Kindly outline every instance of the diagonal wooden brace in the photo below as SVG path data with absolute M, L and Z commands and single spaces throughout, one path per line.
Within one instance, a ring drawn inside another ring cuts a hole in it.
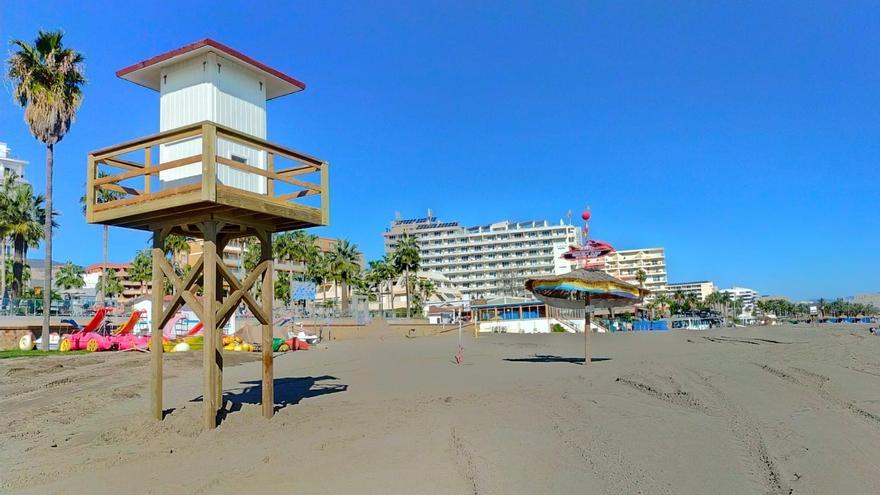
M 175 301 L 178 295 L 189 305 L 200 321 L 204 321 L 204 314 L 203 304 L 189 291 L 189 287 L 185 287 L 182 282 L 177 276 L 169 262 L 163 257 L 158 260 L 159 266 L 172 285 L 175 292 Z M 162 319 L 167 323 L 166 317 L 168 320 L 180 306 L 179 302 L 178 304 L 170 306 L 166 314 Z M 191 283 L 195 280 L 194 276 L 191 281 L 188 276 L 186 280 Z M 195 269 L 190 273 L 196 273 Z M 202 268 L 204 266 L 196 265 Z M 170 311 L 174 308 L 174 312 Z
M 177 290 L 170 304 L 160 320 L 159 329 L 164 328 L 184 302 L 183 292 Z M 202 274 L 203 270 L 203 259 L 200 257 L 185 279 L 179 285 L 187 292 L 195 283 Z M 168 267 L 172 273 L 169 275 L 165 269 L 162 270 L 169 278 L 175 289 L 179 286 L 174 282 L 179 282 L 172 268 L 169 263 Z M 160 259 L 159 264 L 163 263 Z
M 253 271 L 247 276 L 243 282 L 239 282 L 238 278 L 233 274 L 229 270 L 222 262 L 218 264 L 218 269 L 221 275 L 229 284 L 233 291 L 226 299 L 215 314 L 217 321 L 225 321 L 235 309 L 240 301 L 244 300 L 245 304 L 250 308 L 254 315 L 261 324 L 268 324 L 271 319 L 271 315 L 267 316 L 261 307 L 249 292 L 257 280 L 268 268 L 270 262 L 264 261 L 257 265 Z

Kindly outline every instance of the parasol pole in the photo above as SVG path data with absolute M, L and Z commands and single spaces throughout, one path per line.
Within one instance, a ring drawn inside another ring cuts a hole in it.
M 584 364 L 587 365 L 591 364 L 591 317 L 590 296 L 588 292 L 585 301 L 585 338 L 584 342 L 585 348 L 585 359 Z

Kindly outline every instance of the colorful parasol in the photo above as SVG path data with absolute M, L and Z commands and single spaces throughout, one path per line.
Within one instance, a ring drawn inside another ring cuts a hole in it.
M 534 278 L 526 281 L 526 289 L 533 293 L 539 300 L 550 306 L 568 309 L 585 309 L 585 364 L 589 364 L 591 360 L 590 324 L 592 311 L 601 308 L 610 308 L 633 305 L 642 301 L 649 291 L 618 279 L 601 271 L 585 269 L 578 269 L 566 274 Z

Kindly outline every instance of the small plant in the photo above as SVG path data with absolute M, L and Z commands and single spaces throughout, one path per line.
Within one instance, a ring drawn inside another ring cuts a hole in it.
M 555 333 L 565 333 L 566 331 L 564 327 L 560 324 L 558 323 L 554 323 L 551 327 L 552 332 Z

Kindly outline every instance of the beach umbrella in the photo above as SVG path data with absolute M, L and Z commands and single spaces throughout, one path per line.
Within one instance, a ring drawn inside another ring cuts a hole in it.
M 587 269 L 578 269 L 565 274 L 532 278 L 526 281 L 525 286 L 539 300 L 550 306 L 565 309 L 585 309 L 585 365 L 591 362 L 591 313 L 596 309 L 612 308 L 632 305 L 641 302 L 650 291 L 618 279 L 602 271 Z

